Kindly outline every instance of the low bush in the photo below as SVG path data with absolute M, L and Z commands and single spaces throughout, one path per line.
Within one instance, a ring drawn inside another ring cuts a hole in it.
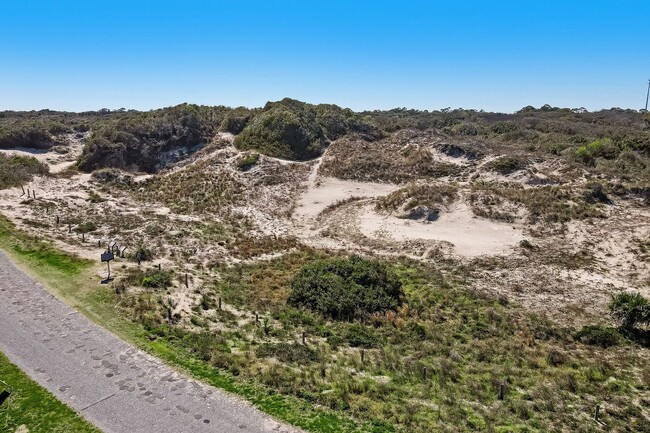
M 34 175 L 41 175 L 49 173 L 48 167 L 33 157 L 29 156 L 23 156 L 15 155 L 9 156 L 4 154 L 0 154 L 0 189 L 8 188 L 21 185 L 30 181 Z
M 142 244 L 139 244 L 132 253 L 127 256 L 132 261 L 138 262 L 145 261 L 149 261 L 153 259 L 153 253 L 150 248 Z
M 291 292 L 288 302 L 291 306 L 304 307 L 321 314 L 326 317 L 339 320 L 350 320 L 355 317 L 366 316 L 376 312 L 383 312 L 396 309 L 401 303 L 403 296 L 402 286 L 401 282 L 394 272 L 382 262 L 363 259 L 357 256 L 352 256 L 348 258 L 338 258 L 322 260 L 318 260 L 303 267 L 294 277 L 291 283 Z
M 369 328 L 358 324 L 351 324 L 346 330 L 344 336 L 345 340 L 351 347 L 372 348 L 379 346 L 380 339 L 378 335 Z
M 599 346 L 605 348 L 606 348 L 618 345 L 621 339 L 621 335 L 614 328 L 606 328 L 594 325 L 586 325 L 581 330 L 576 333 L 574 337 L 576 340 L 586 344 Z
M 139 270 L 133 271 L 125 280 L 130 284 L 137 285 L 148 288 L 160 289 L 169 288 L 172 284 L 173 272 L 169 271 L 159 270 L 156 268 L 143 271 Z
M 89 233 L 94 231 L 97 230 L 97 226 L 95 222 L 91 221 L 87 221 L 77 225 L 75 229 L 76 232 L 81 233 Z
M 246 171 L 248 170 L 258 163 L 260 156 L 257 152 L 253 152 L 252 153 L 248 153 L 239 158 L 236 162 L 236 165 L 239 171 Z
M 523 169 L 528 164 L 524 161 L 516 158 L 508 157 L 501 157 L 487 164 L 486 163 L 486 168 L 492 171 L 497 172 L 504 175 L 510 174 L 516 171 Z
M 613 296 L 612 300 L 608 306 L 612 315 L 619 323 L 622 330 L 627 331 L 631 331 L 638 326 L 642 326 L 650 324 L 650 301 L 639 293 L 634 293 L 624 292 Z

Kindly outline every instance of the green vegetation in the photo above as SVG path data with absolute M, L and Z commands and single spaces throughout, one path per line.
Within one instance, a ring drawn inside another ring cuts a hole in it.
M 30 181 L 34 175 L 41 175 L 49 173 L 48 167 L 33 157 L 15 155 L 9 156 L 4 154 L 0 154 L 0 189 L 23 185 Z
M 221 123 L 219 129 L 221 131 L 231 133 L 236 135 L 242 132 L 242 131 L 254 115 L 254 111 L 243 107 L 240 107 L 228 112 Z
M 350 320 L 355 317 L 366 317 L 375 313 L 383 313 L 396 310 L 400 304 L 403 294 L 400 281 L 384 263 L 362 259 L 356 255 L 348 258 L 339 258 L 316 261 L 305 266 L 296 274 L 291 283 L 292 292 L 287 302 L 292 306 L 308 308 L 312 311 L 321 313 L 326 317 L 339 320 L 345 319 Z
M 281 101 L 272 103 L 267 103 L 263 110 L 252 119 L 242 131 L 235 141 L 235 146 L 243 150 L 256 150 L 266 155 L 288 159 L 305 160 L 319 156 L 324 148 L 330 141 L 351 133 L 355 134 L 365 140 L 373 140 L 379 138 L 382 134 L 376 127 L 371 119 L 362 117 L 348 109 L 343 109 L 334 105 L 313 105 L 286 98 Z
M 290 159 L 304 160 L 318 156 L 326 143 L 325 137 L 315 118 L 315 113 L 305 110 L 296 110 L 284 104 L 279 103 L 265 109 L 262 113 L 255 117 L 235 140 L 236 147 L 243 150 L 256 150 L 266 155 Z
M 639 293 L 622 292 L 614 296 L 609 306 L 612 316 L 619 321 L 622 330 L 629 332 L 640 326 L 650 325 L 650 301 Z
M 566 428 L 579 432 L 610 431 L 649 431 L 641 412 L 643 403 L 632 403 L 633 396 L 643 396 L 650 388 L 650 382 L 642 378 L 650 366 L 642 353 L 632 353 L 623 338 L 610 345 L 616 332 L 589 330 L 577 334 L 502 302 L 464 289 L 432 268 L 405 261 L 387 267 L 400 280 L 404 294 L 403 304 L 387 312 L 361 316 L 353 322 L 331 320 L 318 311 L 292 308 L 292 282 L 306 269 L 320 270 L 323 263 L 347 263 L 348 259 L 325 257 L 320 252 L 304 250 L 269 262 L 218 267 L 219 281 L 202 287 L 204 296 L 219 297 L 237 310 L 218 310 L 214 305 L 195 309 L 192 323 L 201 328 L 192 331 L 182 326 L 157 325 L 147 329 L 160 343 L 175 348 L 177 355 L 198 358 L 197 365 L 211 365 L 223 375 L 248 380 L 291 397 L 369 422 L 360 431 L 389 432 L 411 432 L 518 431 L 540 432 Z M 584 417 L 599 403 L 604 427 Z M 349 431 L 340 426 L 330 431 Z
M 508 157 L 502 157 L 489 162 L 491 163 L 486 164 L 486 168 L 504 175 L 510 174 L 519 170 L 523 169 L 527 164 L 526 162 L 516 158 Z
M 61 279 L 56 289 L 89 316 L 158 357 L 211 384 L 243 396 L 264 411 L 313 432 L 461 432 L 482 429 L 489 431 L 549 431 L 566 428 L 578 432 L 609 431 L 649 431 L 642 414 L 643 397 L 650 389 L 650 366 L 642 353 L 628 351 L 629 344 L 609 346 L 573 336 L 572 332 L 497 300 L 473 292 L 432 268 L 405 261 L 386 267 L 400 282 L 405 298 L 394 310 L 359 317 L 355 322 L 331 321 L 318 312 L 291 307 L 292 281 L 313 263 L 332 263 L 337 261 L 313 250 L 303 250 L 269 262 L 215 267 L 220 279 L 201 288 L 203 295 L 214 299 L 218 296 L 235 309 L 217 310 L 213 300 L 192 313 L 194 330 L 180 324 L 179 318 L 170 318 L 163 295 L 152 289 L 115 294 L 113 289 L 89 285 L 82 272 L 74 278 Z M 49 281 L 61 267 L 38 256 L 20 253 L 35 248 L 27 246 L 13 253 Z M 0 246 L 35 242 L 5 224 L 6 230 L 0 232 Z M 599 403 L 604 427 L 584 418 Z M 376 265 L 359 266 L 363 274 Z M 88 265 L 75 261 L 80 270 Z M 348 263 L 342 269 L 358 269 Z
M 601 347 L 606 348 L 617 345 L 622 341 L 622 337 L 619 332 L 612 328 L 605 328 L 593 325 L 585 325 L 580 331 L 575 334 L 575 339 L 583 343 L 593 345 L 597 345 Z
M 85 269 L 89 266 L 90 261 L 80 259 L 52 248 L 48 243 L 31 238 L 27 236 L 12 236 L 16 229 L 5 217 L 0 217 L 0 247 L 10 252 L 15 254 L 22 259 L 29 265 L 43 265 L 58 278 L 63 279 L 79 275 Z
M 19 431 L 34 433 L 62 433 L 72 431 L 82 433 L 86 432 L 99 433 L 97 429 L 68 407 L 55 398 L 52 394 L 33 381 L 8 360 L 4 355 L 0 352 L 0 379 L 14 387 L 10 397 L 0 408 L 0 430 L 11 433 Z
M 259 153 L 251 152 L 252 153 L 247 153 L 238 159 L 236 163 L 238 170 L 243 171 L 247 171 L 258 163 L 260 157 Z
M 406 209 L 410 209 L 419 206 L 424 206 L 432 209 L 453 203 L 458 198 L 457 187 L 447 184 L 415 184 L 401 188 L 378 200 L 376 206 L 377 210 L 396 210 L 402 207 Z
M 76 226 L 74 230 L 79 233 L 89 233 L 93 232 L 97 230 L 97 226 L 95 222 L 93 221 L 86 221 L 82 223 L 81 223 Z
M 69 127 L 57 121 L 52 120 L 28 119 L 20 119 L 9 123 L 0 124 L 0 149 L 17 148 L 45 149 L 61 143 L 60 139 L 56 136 L 72 131 Z
M 149 261 L 153 259 L 153 253 L 150 248 L 143 244 L 138 244 L 135 248 L 128 256 L 129 259 L 136 262 Z
M 166 289 L 172 285 L 173 273 L 172 271 L 159 270 L 157 267 L 144 270 L 139 269 L 131 271 L 129 275 L 126 278 L 125 282 L 128 284 L 140 286 L 147 288 L 158 289 Z
M 575 151 L 575 155 L 579 160 L 588 165 L 595 165 L 596 158 L 601 157 L 607 159 L 612 159 L 616 157 L 620 151 L 613 143 L 611 139 L 598 139 L 579 147 Z
M 562 223 L 577 219 L 602 218 L 604 215 L 599 203 L 593 203 L 586 199 L 589 191 L 560 186 L 544 186 L 533 188 L 525 188 L 521 184 L 513 183 L 496 185 L 492 183 L 473 183 L 472 192 L 469 198 L 473 212 L 478 216 L 507 221 L 512 221 L 519 218 L 511 204 L 522 205 L 527 212 L 527 221 L 533 224 L 538 222 L 553 223 Z
M 211 139 L 229 109 L 222 107 L 209 107 L 186 104 L 182 104 L 174 107 L 143 113 L 132 113 L 115 116 L 97 125 L 87 142 L 79 159 L 78 168 L 84 171 L 91 171 L 105 167 L 128 169 L 135 168 L 140 171 L 155 172 L 172 162 L 181 159 L 187 154 L 198 149 Z

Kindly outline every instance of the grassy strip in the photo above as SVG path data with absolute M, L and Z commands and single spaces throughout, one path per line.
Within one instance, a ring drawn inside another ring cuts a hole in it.
M 303 400 L 278 394 L 267 388 L 223 372 L 173 346 L 171 342 L 162 337 L 151 342 L 142 326 L 127 320 L 116 310 L 111 289 L 98 285 L 98 277 L 94 275 L 92 262 L 59 251 L 17 229 L 6 217 L 0 216 L 0 246 L 15 262 L 65 301 L 99 324 L 126 340 L 195 378 L 242 397 L 254 404 L 259 409 L 281 420 L 315 433 L 332 433 L 383 432 L 391 430 L 359 422 L 331 411 L 317 408 Z
M 75 432 L 81 433 L 88 432 L 95 433 L 99 431 L 67 406 L 59 401 L 49 392 L 33 381 L 17 367 L 11 363 L 4 355 L 0 353 L 0 379 L 6 382 L 14 388 L 10 397 L 0 408 L 0 431 L 7 432 L 23 431 L 32 433 Z

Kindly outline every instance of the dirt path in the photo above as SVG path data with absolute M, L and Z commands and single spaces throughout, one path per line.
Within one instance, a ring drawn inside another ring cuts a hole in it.
M 171 369 L 155 358 L 122 341 L 55 298 L 42 287 L 13 265 L 4 254 L 0 252 L 0 350 L 33 379 L 106 433 L 212 432 L 227 433 L 255 432 L 298 433 L 298 429 L 278 423 L 246 403 L 215 388 L 197 382 Z

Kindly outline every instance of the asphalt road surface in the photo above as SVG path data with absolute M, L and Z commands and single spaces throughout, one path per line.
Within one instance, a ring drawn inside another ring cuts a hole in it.
M 296 433 L 300 430 L 277 422 L 248 404 L 215 388 L 197 382 L 165 366 L 162 362 L 124 342 L 57 299 L 36 282 L 13 265 L 4 253 L 0 253 L 0 351 L 31 377 L 106 433 L 217 432 L 223 433 L 274 432 Z

